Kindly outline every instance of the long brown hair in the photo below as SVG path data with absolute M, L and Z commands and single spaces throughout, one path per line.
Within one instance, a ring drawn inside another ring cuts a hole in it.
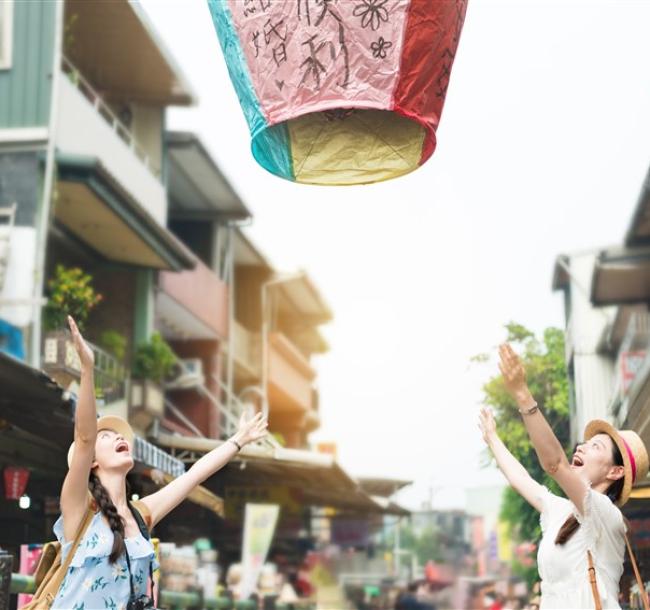
M 126 549 L 124 540 L 125 536 L 125 525 L 106 489 L 102 484 L 98 476 L 92 470 L 89 477 L 89 489 L 99 508 L 107 520 L 114 537 L 113 545 L 109 560 L 111 564 L 115 563 L 120 556 L 124 553 Z
M 555 544 L 560 545 L 564 545 L 575 533 L 579 529 L 580 525 L 573 513 L 565 522 L 560 529 L 555 540 Z M 613 503 L 616 503 L 622 492 L 624 485 L 624 476 L 612 483 L 608 488 L 606 494 Z M 624 464 L 621 453 L 616 443 L 612 439 L 612 461 L 615 466 L 623 466 Z

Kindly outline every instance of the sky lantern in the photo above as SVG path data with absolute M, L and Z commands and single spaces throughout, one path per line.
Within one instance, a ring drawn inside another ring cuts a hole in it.
M 467 6 L 467 0 L 207 0 L 232 81 L 250 129 L 252 153 L 259 164 L 273 174 L 295 182 L 323 185 L 357 185 L 391 179 L 415 170 L 433 154 L 436 146 L 436 135 Z

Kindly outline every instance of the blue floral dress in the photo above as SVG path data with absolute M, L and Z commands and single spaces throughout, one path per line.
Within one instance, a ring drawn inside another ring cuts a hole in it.
M 51 609 L 80 610 L 125 610 L 130 594 L 126 559 L 123 554 L 113 565 L 108 561 L 113 543 L 113 533 L 100 512 L 96 512 L 73 558 Z M 124 539 L 130 558 L 134 591 L 136 596 L 147 594 L 151 562 L 154 562 L 153 569 L 157 568 L 153 545 L 138 532 L 138 536 Z M 62 559 L 64 561 L 73 542 L 65 540 L 63 530 L 63 517 L 61 516 L 54 525 L 53 530 L 62 546 Z

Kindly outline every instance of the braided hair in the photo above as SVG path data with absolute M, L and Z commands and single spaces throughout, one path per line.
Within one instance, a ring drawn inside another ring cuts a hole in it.
M 108 492 L 101 482 L 98 476 L 92 470 L 89 477 L 89 489 L 93 497 L 105 518 L 107 519 L 114 538 L 112 550 L 109 556 L 109 563 L 114 564 L 120 556 L 124 553 L 126 549 L 124 540 L 125 536 L 125 525 L 123 519 L 119 514 Z
M 560 529 L 555 540 L 555 544 L 560 545 L 564 545 L 575 533 L 579 529 L 580 525 L 573 513 L 565 522 Z M 624 476 L 612 483 L 607 489 L 606 494 L 613 503 L 616 503 L 622 492 L 624 485 Z M 622 455 L 616 443 L 612 441 L 612 461 L 615 466 L 624 466 Z

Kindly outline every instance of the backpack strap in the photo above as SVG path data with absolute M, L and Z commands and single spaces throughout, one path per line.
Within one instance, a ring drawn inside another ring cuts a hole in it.
M 594 564 L 591 552 L 587 550 L 588 566 L 588 575 L 594 601 L 595 610 L 602 610 L 602 603 L 598 589 Z
M 630 559 L 631 561 L 639 589 L 639 593 L 641 597 L 644 609 L 645 610 L 650 610 L 650 606 L 647 593 L 645 589 L 645 586 L 641 577 L 634 553 L 633 552 L 629 539 L 627 535 L 625 535 L 625 540 Z
M 129 506 L 138 526 L 140 532 L 145 539 L 150 540 L 150 531 L 152 528 L 152 516 L 147 504 L 140 500 L 129 503 Z
M 51 580 L 44 578 L 34 595 L 34 599 L 37 599 L 44 589 L 51 590 L 56 594 L 62 583 L 69 568 L 71 562 L 80 544 L 82 539 L 92 520 L 95 514 L 94 505 L 94 501 L 89 501 L 86 512 L 78 528 L 69 551 L 64 562 L 60 566 L 53 575 Z

